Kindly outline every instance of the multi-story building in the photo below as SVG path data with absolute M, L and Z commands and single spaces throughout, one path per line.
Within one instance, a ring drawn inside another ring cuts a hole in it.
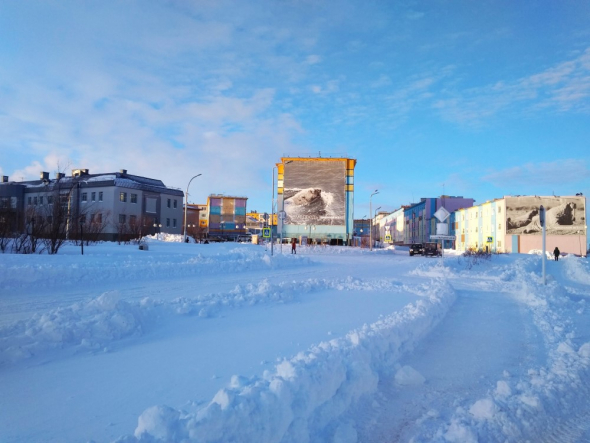
M 247 197 L 227 196 L 220 194 L 213 194 L 208 197 L 207 204 L 208 233 L 210 237 L 235 238 L 247 232 L 246 221 L 246 211 Z
M 353 210 L 354 180 L 354 170 L 357 160 L 346 158 L 318 158 L 284 157 L 277 165 L 277 200 L 279 211 L 284 214 L 284 219 L 278 218 L 278 231 L 286 238 L 311 239 L 316 242 L 335 244 L 347 244 L 353 235 L 354 227 Z
M 9 218 L 13 232 L 24 232 L 35 225 L 43 236 L 43 230 L 54 229 L 57 223 L 65 223 L 65 235 L 75 237 L 79 231 L 93 234 L 96 239 L 112 240 L 162 232 L 179 234 L 182 232 L 183 208 L 182 202 L 183 192 L 177 189 L 166 187 L 162 181 L 130 174 L 125 169 L 112 173 L 90 174 L 88 169 L 74 169 L 71 177 L 59 172 L 52 180 L 47 172 L 41 172 L 39 180 L 16 182 L 9 181 L 8 177 L 3 176 L 0 185 L 0 199 L 4 206 L 9 206 L 12 214 Z
M 405 234 L 404 229 L 405 225 L 404 216 L 404 210 L 411 206 L 404 206 L 383 217 L 379 222 L 380 239 L 384 239 L 384 242 L 396 245 L 401 245 L 405 244 Z M 390 237 L 390 241 L 386 239 Z
M 265 227 L 269 227 L 269 222 L 272 218 L 272 222 L 270 226 L 276 234 L 276 229 L 278 217 L 276 213 L 272 215 L 268 213 L 260 213 L 256 211 L 252 211 L 247 213 L 246 223 L 248 232 L 255 234 L 262 234 L 262 229 Z
M 527 253 L 533 250 L 542 250 L 542 229 L 539 217 L 539 210 L 541 205 L 546 209 L 546 249 L 551 252 L 557 245 L 561 252 L 586 256 L 587 228 L 585 210 L 586 206 L 585 197 L 578 195 L 576 196 L 508 196 L 486 202 L 480 205 L 455 211 L 450 218 L 450 234 L 456 236 L 455 249 L 463 251 L 470 249 L 485 250 L 492 252 L 518 252 Z
M 444 195 L 437 198 L 422 198 L 420 202 L 412 205 L 404 209 L 404 230 L 405 244 L 420 243 L 430 242 L 430 235 L 436 234 L 436 224 L 438 221 L 434 216 L 435 212 L 442 207 L 451 212 L 455 211 L 461 208 L 470 208 L 476 200 L 469 198 L 465 198 L 461 196 L 448 196 Z
M 200 239 L 206 236 L 207 230 L 207 204 L 188 204 L 186 210 L 186 216 L 187 220 L 182 222 L 185 224 L 187 231 L 187 235 L 196 239 Z

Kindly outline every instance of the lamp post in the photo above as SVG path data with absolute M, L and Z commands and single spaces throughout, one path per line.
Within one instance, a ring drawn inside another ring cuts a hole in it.
M 275 169 L 277 169 L 277 166 L 274 166 L 272 170 L 272 186 L 271 207 L 271 216 L 269 226 L 270 224 L 270 231 L 271 253 L 271 257 L 273 254 L 273 232 L 272 225 L 274 217 L 274 213 L 275 201 L 274 197 L 275 177 Z
M 194 178 L 196 178 L 202 175 L 203 174 L 198 174 L 193 177 L 192 177 L 188 183 L 186 192 L 185 197 L 185 202 L 184 223 L 184 240 L 186 243 L 187 239 L 187 231 L 186 233 L 187 227 L 187 217 L 188 197 L 188 192 L 190 184 Z
M 157 239 L 160 240 L 160 231 L 162 226 L 160 222 L 159 224 L 157 219 L 155 219 L 155 221 L 153 225 L 154 229 L 154 234 L 157 235 Z
M 374 219 L 376 219 L 376 215 L 378 210 L 382 208 L 380 207 L 378 207 L 374 212 L 375 216 L 374 214 Z
M 372 218 L 370 221 L 370 251 L 372 251 Z M 380 192 L 377 190 L 375 190 L 374 193 L 371 194 L 370 199 L 370 213 L 372 213 L 372 197 Z
M 83 225 L 84 223 L 82 218 L 80 218 L 79 222 L 80 226 L 80 230 L 81 248 L 81 255 L 84 255 L 84 247 L 83 242 L 84 244 L 83 231 Z
M 308 226 L 309 226 L 309 233 L 307 243 L 308 246 L 310 244 L 311 234 L 312 229 L 315 230 L 317 226 L 309 224 L 311 225 L 304 225 L 306 230 Z
M 271 257 L 273 254 L 273 245 L 274 241 L 273 236 L 273 232 L 272 225 L 274 221 L 275 198 L 275 170 L 276 168 L 278 173 L 278 170 L 276 164 L 273 168 L 272 173 L 272 187 L 271 210 L 271 218 L 270 222 L 271 236 Z M 291 160 L 286 162 L 285 161 L 284 165 L 294 162 Z M 282 227 L 282 221 L 281 223 L 281 229 Z M 282 228 L 281 230 L 281 235 L 282 233 Z M 277 222 L 277 226 L 278 228 L 278 224 Z

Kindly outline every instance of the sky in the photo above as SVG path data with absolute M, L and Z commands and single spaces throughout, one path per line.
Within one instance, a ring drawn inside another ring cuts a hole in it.
M 367 1 L 281 0 L 249 2 L 228 0 L 208 1 L 40 1 L 14 2 L 0 0 L 0 173 L 16 181 L 39 178 L 39 171 L 55 172 L 87 167 L 92 174 L 127 169 L 128 173 L 155 178 L 184 191 L 193 175 L 203 174 L 191 183 L 189 202 L 204 203 L 211 192 L 249 197 L 248 210 L 270 211 L 273 167 L 284 156 L 344 156 L 357 159 L 355 178 L 355 218 L 369 215 L 369 195 L 379 189 L 372 206 L 388 210 L 441 194 L 471 197 L 479 203 L 506 195 L 590 195 L 590 3 L 579 1 Z

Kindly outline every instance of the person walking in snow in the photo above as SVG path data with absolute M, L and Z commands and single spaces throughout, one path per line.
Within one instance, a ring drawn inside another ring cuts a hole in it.
M 560 254 L 560 252 L 558 248 L 558 247 L 555 247 L 553 254 L 554 254 L 555 260 L 555 261 L 559 261 L 558 260 Z
M 291 247 L 292 245 L 292 254 L 296 254 L 296 241 L 294 237 L 292 240 Z

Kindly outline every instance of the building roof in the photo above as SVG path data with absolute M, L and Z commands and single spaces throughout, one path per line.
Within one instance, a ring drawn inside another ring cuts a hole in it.
M 47 189 L 53 189 L 57 187 L 62 187 L 69 188 L 79 183 L 83 183 L 87 187 L 91 188 L 95 187 L 114 186 L 173 195 L 182 197 L 185 194 L 179 189 L 168 187 L 160 180 L 129 174 L 125 172 L 117 172 L 113 173 L 91 174 L 87 173 L 79 176 L 67 176 L 51 179 L 45 179 L 17 182 L 8 182 L 8 184 L 25 186 L 27 191 L 32 192 Z

